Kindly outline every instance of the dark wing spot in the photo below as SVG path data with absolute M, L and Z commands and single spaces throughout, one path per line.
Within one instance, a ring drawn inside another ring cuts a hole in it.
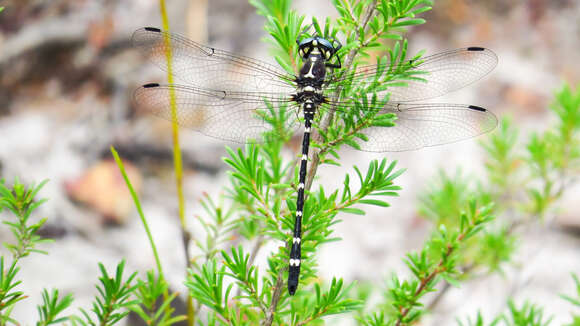
M 212 56 L 215 52 L 215 50 L 212 46 L 212 48 L 209 49 L 211 49 L 211 53 L 208 53 L 208 56 Z
M 222 91 L 223 95 L 222 99 L 226 99 L 227 95 L 227 92 L 226 91 Z
M 478 106 L 472 105 L 471 105 L 467 108 L 478 111 L 484 112 L 488 111 L 486 109 Z
M 481 47 L 468 47 L 467 50 L 470 51 L 484 51 L 485 49 Z
M 152 88 L 161 86 L 157 83 L 151 83 L 143 85 L 143 88 Z
M 158 28 L 150 27 L 145 27 L 146 32 L 147 31 L 154 32 L 160 32 L 162 31 Z

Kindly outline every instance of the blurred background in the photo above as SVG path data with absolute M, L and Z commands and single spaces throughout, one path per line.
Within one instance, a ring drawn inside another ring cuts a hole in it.
M 10 183 L 17 177 L 27 183 L 50 179 L 40 196 L 51 199 L 42 207 L 42 215 L 50 220 L 42 233 L 57 240 L 45 248 L 51 254 L 23 260 L 21 278 L 26 280 L 20 289 L 32 296 L 14 312 L 22 321 L 32 323 L 34 316 L 29 313 L 40 299 L 40 289 L 46 287 L 75 293 L 75 306 L 87 307 L 95 292 L 94 285 L 98 272 L 96 260 L 111 267 L 124 257 L 131 271 L 149 269 L 155 264 L 129 194 L 109 154 L 109 145 L 116 146 L 138 191 L 161 253 L 163 265 L 174 290 L 186 291 L 182 284 L 185 262 L 181 243 L 172 162 L 170 122 L 136 112 L 131 100 L 134 89 L 147 82 L 164 82 L 166 75 L 131 48 L 132 31 L 144 26 L 162 27 L 157 0 L 0 0 L 0 5 L 6 7 L 0 15 L 0 176 Z M 496 51 L 500 65 L 484 79 L 460 91 L 436 100 L 442 102 L 468 103 L 488 108 L 499 117 L 511 116 L 524 135 L 545 130 L 553 119 L 548 108 L 555 92 L 565 81 L 574 86 L 580 81 L 580 2 L 573 0 L 488 1 L 444 0 L 434 2 L 434 9 L 423 16 L 427 23 L 409 32 L 411 54 L 425 48 L 428 54 L 459 47 L 484 46 Z M 351 280 L 368 280 L 382 284 L 392 271 L 408 273 L 401 259 L 408 250 L 420 249 L 432 226 L 417 215 L 418 198 L 441 169 L 452 174 L 460 167 L 465 175 L 483 175 L 483 152 L 474 139 L 458 143 L 402 153 L 370 154 L 348 149 L 341 150 L 343 167 L 322 167 L 314 184 L 337 188 L 342 182 L 333 176 L 351 171 L 354 164 L 366 166 L 371 159 L 386 157 L 407 170 L 396 183 L 404 188 L 388 209 L 370 208 L 366 216 L 343 215 L 334 233 L 344 240 L 325 245 L 319 255 L 321 275 L 328 280 L 335 276 Z M 574 186 L 560 202 L 560 210 L 540 227 L 523 233 L 514 266 L 508 266 L 502 275 L 474 279 L 458 289 L 452 288 L 423 323 L 427 325 L 452 325 L 456 316 L 472 315 L 480 308 L 485 315 L 496 315 L 505 309 L 507 297 L 531 298 L 555 316 L 555 323 L 567 322 L 569 307 L 556 297 L 572 288 L 571 271 L 580 271 L 580 209 L 577 204 L 580 187 Z M 263 29 L 264 18 L 257 15 L 253 7 L 241 0 L 174 0 L 167 3 L 172 30 L 199 42 L 274 63 L 262 38 L 267 36 Z M 202 211 L 198 201 L 206 194 L 216 199 L 227 180 L 223 142 L 183 128 L 181 133 L 185 170 L 186 211 L 194 237 L 202 232 L 193 221 Z M 294 0 L 293 9 L 323 21 L 326 16 L 337 17 L 328 1 Z M 265 248 L 256 262 L 263 263 L 270 248 Z M 3 228 L 0 237 L 3 241 L 11 235 Z

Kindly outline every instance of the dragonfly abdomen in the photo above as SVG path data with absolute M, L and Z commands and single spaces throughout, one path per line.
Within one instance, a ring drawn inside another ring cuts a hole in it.
M 295 292 L 299 282 L 299 278 L 301 259 L 301 227 L 303 214 L 305 185 L 306 180 L 308 156 L 310 140 L 310 135 L 312 123 L 315 114 L 316 106 L 311 100 L 307 100 L 303 106 L 305 123 L 305 127 L 302 148 L 302 152 L 299 175 L 299 181 L 297 195 L 297 201 L 293 234 L 291 249 L 289 257 L 288 291 L 292 296 Z

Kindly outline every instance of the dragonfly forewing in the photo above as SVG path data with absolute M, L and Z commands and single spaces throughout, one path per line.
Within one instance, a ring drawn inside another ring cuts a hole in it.
M 156 28 L 147 27 L 135 31 L 132 38 L 134 47 L 144 54 L 150 61 L 165 71 L 169 72 L 179 80 L 187 84 L 229 91 L 252 92 L 259 92 L 267 89 L 273 92 L 292 92 L 296 87 L 292 84 L 295 78 L 277 67 L 262 61 L 206 46 L 193 41 L 179 35 L 163 31 Z
M 414 63 L 409 61 L 391 65 L 387 63 L 380 65 L 360 66 L 354 73 L 345 74 L 336 80 L 330 82 L 329 92 L 333 91 L 343 83 L 365 83 L 370 84 L 375 80 L 380 86 L 379 95 L 383 97 L 390 93 L 389 100 L 393 102 L 411 102 L 432 99 L 460 89 L 477 81 L 494 69 L 498 62 L 497 55 L 489 49 L 478 47 L 467 47 L 448 51 L 421 58 Z M 396 84 L 396 86 L 387 87 L 390 84 Z

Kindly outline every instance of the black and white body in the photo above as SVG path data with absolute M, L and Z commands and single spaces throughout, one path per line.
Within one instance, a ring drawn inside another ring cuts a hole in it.
M 289 74 L 277 66 L 255 59 L 200 44 L 181 36 L 149 27 L 137 30 L 133 36 L 134 46 L 147 56 L 155 64 L 175 76 L 184 85 L 151 83 L 138 88 L 135 93 L 135 102 L 138 108 L 215 138 L 238 143 L 247 143 L 262 139 L 263 132 L 273 132 L 273 127 L 261 114 L 272 106 L 287 115 L 285 129 L 294 130 L 299 125 L 294 113 L 302 111 L 304 119 L 304 132 L 297 190 L 297 202 L 289 256 L 288 292 L 293 295 L 297 289 L 302 261 L 301 246 L 303 240 L 302 223 L 304 212 L 305 188 L 310 140 L 315 115 L 325 112 L 341 112 L 348 115 L 354 106 L 353 99 L 329 99 L 323 94 L 335 94 L 350 83 L 374 82 L 387 71 L 401 65 L 421 73 L 420 78 L 405 79 L 406 87 L 387 85 L 375 94 L 382 98 L 389 96 L 387 104 L 363 109 L 378 114 L 394 114 L 397 118 L 393 127 L 369 127 L 361 131 L 369 140 L 356 140 L 361 150 L 375 152 L 403 151 L 450 143 L 477 136 L 496 128 L 497 120 L 493 113 L 479 106 L 443 103 L 416 103 L 416 101 L 431 99 L 459 89 L 480 79 L 497 65 L 497 57 L 491 50 L 479 47 L 462 48 L 422 57 L 419 63 L 408 61 L 361 66 L 356 71 L 329 75 L 330 70 L 342 68 L 337 52 L 342 46 L 334 39 L 329 40 L 315 35 L 304 39 L 297 39 L 298 51 L 303 63 L 297 75 Z M 172 104 L 177 104 L 177 113 L 172 110 Z
M 297 199 L 294 228 L 289 260 L 288 290 L 291 295 L 295 293 L 299 282 L 299 278 L 301 259 L 301 231 L 304 203 L 304 196 L 310 140 L 312 124 L 317 108 L 322 104 L 327 102 L 322 89 L 325 80 L 327 67 L 328 69 L 340 68 L 340 60 L 336 65 L 329 62 L 340 48 L 340 43 L 336 48 L 330 42 L 325 39 L 316 36 L 302 41 L 297 40 L 299 47 L 299 53 L 303 60 L 303 64 L 299 72 L 296 82 L 298 86 L 297 93 L 293 96 L 293 100 L 302 105 L 305 126 L 302 147 L 302 153 L 299 174 L 299 183 L 297 189 Z

